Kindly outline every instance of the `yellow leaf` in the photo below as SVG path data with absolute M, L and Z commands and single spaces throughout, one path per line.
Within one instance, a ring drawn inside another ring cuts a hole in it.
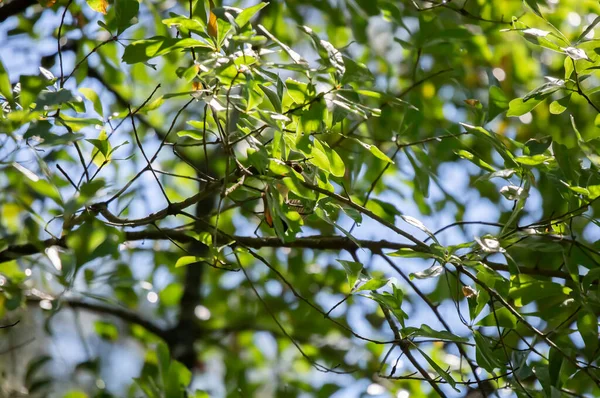
M 95 11 L 104 14 L 108 13 L 107 12 L 108 4 L 108 0 L 87 0 L 88 5 Z
M 273 228 L 274 224 L 273 220 L 272 215 L 269 208 L 267 199 L 265 194 L 263 192 L 262 196 L 263 202 L 264 211 L 263 209 L 264 219 L 265 222 L 269 227 Z
M 198 81 L 194 81 L 193 80 L 192 85 L 193 90 L 198 91 L 203 89 L 204 88 L 202 82 Z
M 216 15 L 211 10 L 210 13 L 208 27 L 208 34 L 212 37 L 217 38 L 218 34 L 217 19 Z
M 208 25 L 208 34 L 212 37 L 217 38 L 218 34 L 218 30 L 217 19 L 216 15 L 212 11 L 215 7 L 213 0 L 209 0 L 210 6 L 210 11 Z

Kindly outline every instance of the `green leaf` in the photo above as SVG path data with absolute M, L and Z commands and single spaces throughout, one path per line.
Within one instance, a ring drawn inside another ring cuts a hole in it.
M 578 313 L 577 324 L 577 329 L 581 335 L 585 344 L 586 350 L 586 357 L 591 360 L 595 358 L 595 354 L 598 348 L 598 318 L 590 311 L 583 309 Z
M 363 268 L 363 264 L 356 262 L 337 259 L 337 260 L 344 268 L 346 272 L 349 285 L 351 289 L 353 289 L 358 279 Z
M 308 158 L 310 163 L 322 170 L 329 173 L 331 167 L 329 159 L 325 153 L 317 145 L 312 143 L 318 140 L 311 141 L 311 135 L 301 133 L 298 138 L 296 142 L 296 147 Z
M 571 79 L 570 78 L 574 71 L 574 62 L 570 57 L 566 57 L 563 64 L 564 65 L 565 73 L 565 77 L 564 75 L 565 80 Z
M 492 373 L 494 369 L 501 368 L 502 364 L 494 355 L 491 348 L 493 343 L 486 337 L 479 332 L 474 330 L 474 337 L 476 345 L 476 356 L 477 364 L 488 372 Z
M 395 286 L 397 285 L 392 284 L 392 293 L 387 292 L 379 293 L 372 291 L 369 297 L 390 311 L 396 318 L 399 321 L 403 328 L 405 327 L 405 320 L 409 318 L 407 314 L 401 309 L 404 297 L 403 291 Z
M 92 152 L 92 156 L 95 166 L 100 167 L 107 162 L 109 162 L 111 158 L 112 147 L 109 141 L 105 130 L 101 130 L 97 139 L 86 139 L 86 141 L 92 144 L 96 149 Z
M 235 19 L 235 23 L 242 29 L 250 20 L 256 13 L 269 4 L 270 3 L 262 2 L 261 3 L 245 9 L 241 12 L 238 15 Z
M 289 190 L 299 197 L 304 198 L 310 200 L 316 200 L 316 193 L 312 190 L 304 186 L 301 182 L 302 181 L 295 172 L 290 174 L 290 176 L 283 178 L 281 181 Z
M 520 274 L 517 279 L 513 279 L 509 292 L 509 297 L 513 300 L 516 307 L 521 307 L 535 301 L 542 302 L 547 299 L 554 297 L 554 298 L 563 297 L 566 299 L 571 289 L 550 281 L 539 281 L 531 280 L 526 276 Z
M 179 302 L 183 294 L 183 285 L 179 283 L 172 283 L 167 285 L 164 289 L 160 291 L 159 295 L 160 303 L 165 306 L 176 306 Z
M 325 154 L 329 162 L 329 170 L 333 176 L 338 177 L 343 177 L 345 174 L 345 166 L 343 161 L 336 151 L 330 148 L 328 144 L 319 140 L 315 137 L 314 142 L 315 148 L 319 150 Z
M 165 342 L 161 341 L 156 345 L 156 354 L 158 361 L 158 365 L 161 376 L 162 374 L 163 384 L 165 385 L 167 384 L 167 380 L 171 359 L 170 355 L 169 348 Z
M 562 172 L 567 183 L 575 183 L 580 180 L 578 179 L 582 172 L 582 168 L 579 159 L 579 148 L 572 148 L 570 149 L 556 141 L 553 141 L 552 146 L 552 151 L 560 169 Z
M 528 156 L 524 156 L 516 157 L 514 160 L 518 163 L 523 165 L 532 166 L 536 166 L 542 164 L 547 164 L 554 159 L 552 156 L 543 155 L 541 154 L 537 154 L 539 155 Z
M 355 290 L 357 292 L 375 290 L 376 290 L 385 286 L 389 281 L 389 279 L 382 279 L 374 278 L 369 280 Z
M 557 115 L 558 115 L 564 112 L 567 108 L 570 102 L 571 97 L 571 93 L 570 95 L 565 96 L 558 100 L 553 101 L 550 105 L 549 108 L 550 113 Z
M 63 104 L 74 100 L 73 94 L 69 90 L 61 89 L 57 91 L 43 91 L 38 97 L 36 101 L 36 110 L 46 110 Z
M 94 110 L 101 116 L 103 116 L 103 109 L 101 101 L 96 91 L 90 88 L 79 88 L 78 90 L 89 100 L 92 102 Z
M 276 112 L 281 114 L 283 112 L 282 109 L 282 99 L 280 98 L 275 90 L 269 86 L 266 86 L 262 84 L 259 84 L 259 86 L 262 91 L 267 97 L 272 105 L 275 111 Z
M 190 256 L 181 256 L 176 262 L 175 266 L 176 268 L 186 266 L 190 264 L 196 263 L 199 262 L 205 262 L 208 260 L 206 257 Z
M 523 102 L 531 101 L 529 100 L 533 99 L 543 99 L 564 87 L 565 81 L 559 79 L 551 78 L 547 78 L 549 81 L 540 86 L 528 93 L 523 97 Z
M 326 119 L 325 115 L 327 110 L 325 104 L 319 101 L 310 105 L 308 110 L 304 110 L 301 114 L 300 118 L 301 128 L 302 133 L 307 134 L 311 134 L 316 133 L 321 131 L 323 123 Z
M 514 154 L 506 147 L 504 139 L 497 134 L 492 131 L 489 131 L 480 126 L 474 126 L 464 123 L 460 123 L 468 132 L 472 134 L 476 137 L 482 138 L 492 144 L 496 150 L 500 155 L 504 159 L 506 168 L 512 168 L 517 165 L 514 161 Z
M 115 324 L 111 322 L 105 321 L 95 321 L 94 324 L 94 329 L 96 333 L 100 337 L 105 340 L 111 341 L 113 342 L 117 340 L 119 336 L 119 332 Z
M 64 394 L 62 398 L 88 398 L 88 396 L 84 391 L 78 390 L 71 390 Z
M 209 1 L 207 0 L 194 0 L 193 10 L 192 14 L 194 18 L 199 19 L 202 23 L 207 23 L 208 11 L 210 8 Z
M 166 397 L 181 398 L 186 397 L 185 390 L 191 381 L 192 375 L 191 371 L 178 361 L 172 361 L 170 364 L 167 376 L 167 379 L 165 387 L 165 391 Z
M 377 146 L 365 143 L 355 138 L 354 137 L 354 141 L 355 141 L 370 152 L 376 157 L 389 163 L 395 164 L 393 160 L 391 159 L 380 150 Z
M 93 118 L 88 118 L 72 117 L 66 114 L 61 113 L 57 120 L 59 120 L 59 123 L 68 126 L 72 131 L 76 132 L 80 130 L 85 127 L 100 126 L 104 125 L 104 122 L 102 120 Z
M 553 347 L 551 347 L 549 351 L 549 361 L 548 366 L 549 378 L 554 386 L 560 386 L 560 371 L 563 363 L 564 357 L 562 353 Z
M 519 267 L 516 261 L 506 252 L 503 253 L 503 254 L 507 261 L 507 262 L 511 275 L 517 275 L 521 272 L 520 271 Z
M 329 224 L 333 226 L 339 230 L 358 247 L 361 247 L 360 242 L 351 234 L 346 230 L 333 221 L 328 213 L 328 209 L 324 208 L 317 207 L 315 210 L 315 214 L 320 218 Z
M 290 78 L 285 81 L 285 87 L 287 88 L 286 92 L 292 99 L 296 104 L 303 104 L 307 102 L 308 92 L 307 94 L 308 88 L 308 84 L 300 82 Z
M 134 378 L 133 380 L 136 386 L 140 388 L 147 397 L 148 398 L 162 398 L 163 395 L 153 379 L 152 379 L 147 376 L 142 376 L 144 377 Z
M 199 34 L 204 33 L 206 29 L 206 25 L 205 22 L 197 18 L 191 19 L 185 16 L 174 14 L 170 15 L 177 15 L 170 18 L 162 20 L 162 23 L 170 27 L 176 27 L 179 29 L 187 30 Z M 195 64 L 193 69 L 195 70 Z
M 576 282 L 577 286 L 579 286 L 580 279 L 579 276 L 579 269 L 578 265 L 571 256 L 571 255 L 563 251 L 563 260 L 570 275 L 574 282 Z
M 87 220 L 77 229 L 67 235 L 66 242 L 69 248 L 74 252 L 76 259 L 76 264 L 77 270 L 81 266 L 94 259 L 106 256 L 117 257 L 119 253 L 119 246 L 124 240 L 124 236 L 123 232 L 113 227 L 108 226 L 96 219 Z
M 525 102 L 522 98 L 517 98 L 509 102 L 509 108 L 507 114 L 508 117 L 516 117 L 521 116 L 531 111 L 541 103 L 545 98 L 545 97 L 541 98 L 533 98 Z
M 20 96 L 20 101 L 21 105 L 24 109 L 28 109 L 31 104 L 35 102 L 39 94 L 47 85 L 47 81 L 40 76 L 26 75 L 22 75 L 20 78 L 21 91 Z
M 0 92 L 8 101 L 14 108 L 14 100 L 12 91 L 12 87 L 8 73 L 3 64 L 0 59 Z
M 473 154 L 466 150 L 459 150 L 455 152 L 458 156 L 462 158 L 470 161 L 482 169 L 487 171 L 494 172 L 497 170 L 494 167 L 490 165 L 486 162 L 477 157 Z
M 535 14 L 541 18 L 544 18 L 539 7 L 538 2 L 540 0 L 524 0 L 524 1 L 530 8 Z
M 509 99 L 506 95 L 502 89 L 496 86 L 490 86 L 489 91 L 489 105 L 487 121 L 491 121 L 497 116 L 509 108 Z
M 342 86 L 352 82 L 362 83 L 374 80 L 374 77 L 366 65 L 355 61 L 349 57 L 343 56 L 343 62 L 345 66 L 345 72 L 342 78 L 341 82 Z
M 323 63 L 327 66 L 333 69 L 336 81 L 341 81 L 343 76 L 345 75 L 346 69 L 341 52 L 334 47 L 330 42 L 321 39 L 314 33 L 312 29 L 306 26 L 302 26 L 301 29 L 310 36 L 320 56 Z
M 133 25 L 137 23 L 137 17 L 139 10 L 139 2 L 136 0 L 115 0 L 115 19 L 117 30 L 117 35 L 119 35 L 127 29 Z
M 529 151 L 529 154 L 534 156 L 536 155 L 543 154 L 549 147 L 552 143 L 552 137 L 548 136 L 537 139 L 532 139 L 528 140 L 525 144 Z
M 201 41 L 189 38 L 181 39 L 167 37 L 155 36 L 149 39 L 135 41 L 126 47 L 122 59 L 124 63 L 131 64 L 145 62 L 155 57 L 167 54 L 177 50 L 193 48 L 207 51 L 212 49 L 209 45 Z
M 589 270 L 587 274 L 584 277 L 582 281 L 582 285 L 585 291 L 589 290 L 592 285 L 593 281 L 600 280 L 600 268 L 595 268 L 590 270 Z
M 205 246 L 209 247 L 213 246 L 213 236 L 210 232 L 206 231 L 199 232 L 191 231 L 187 231 L 186 234 L 187 235 L 193 238 L 197 241 L 204 244 Z
M 19 283 L 26 278 L 25 274 L 22 272 L 18 264 L 17 260 L 13 260 L 0 263 L 0 274 L 3 275 L 15 283 Z
M 422 252 L 413 250 L 412 248 L 403 248 L 394 252 L 388 253 L 385 254 L 388 256 L 395 257 L 418 258 L 431 258 L 435 255 L 431 253 Z
M 409 150 L 406 150 L 405 153 L 411 164 L 415 173 L 415 180 L 416 186 L 418 190 L 425 198 L 429 197 L 429 185 L 430 183 L 429 174 L 426 168 L 419 164 L 417 162 Z
M 456 391 L 459 392 L 461 391 L 456 388 L 456 381 L 452 377 L 449 372 L 446 371 L 441 367 L 431 358 L 423 351 L 419 348 L 417 348 L 421 354 L 435 371 Z
M 476 324 L 482 326 L 494 327 L 499 326 L 505 328 L 515 329 L 517 323 L 517 318 L 505 307 L 499 307 L 495 309 L 495 316 L 494 314 L 494 310 L 490 310 L 491 312 L 485 317 Z
M 286 52 L 289 57 L 293 60 L 295 64 L 300 65 L 304 67 L 308 67 L 308 62 L 302 57 L 288 46 L 278 39 L 266 29 L 263 25 L 260 24 L 257 26 L 262 33 L 275 43 Z
M 469 338 L 460 337 L 450 332 L 446 331 L 436 331 L 426 324 L 422 324 L 420 328 L 412 327 L 407 327 L 401 330 L 402 334 L 410 338 L 415 337 L 426 337 L 464 343 L 469 342 Z

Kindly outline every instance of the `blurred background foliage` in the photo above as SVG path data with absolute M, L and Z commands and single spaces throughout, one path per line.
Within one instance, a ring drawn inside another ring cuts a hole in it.
M 0 253 L 2 341 L 0 375 L 3 396 L 120 397 L 375 396 L 600 396 L 598 364 L 599 262 L 598 228 L 600 100 L 599 92 L 600 48 L 596 36 L 600 4 L 590 0 L 431 0 L 229 1 L 45 0 L 4 0 L 0 5 Z

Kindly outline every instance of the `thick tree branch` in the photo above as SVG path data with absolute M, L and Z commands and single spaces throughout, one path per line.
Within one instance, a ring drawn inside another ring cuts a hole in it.
M 31 6 L 38 4 L 38 1 L 34 0 L 15 0 L 9 1 L 4 3 L 0 2 L 0 22 L 4 21 L 10 17 L 20 14 L 24 11 Z
M 240 244 L 255 249 L 270 247 L 275 248 L 291 248 L 321 250 L 341 250 L 352 251 L 358 248 L 352 240 L 341 236 L 323 236 L 317 235 L 298 238 L 290 242 L 283 242 L 277 237 L 263 237 L 233 236 L 231 242 Z M 0 252 L 0 263 L 26 256 L 42 253 L 45 249 L 51 246 L 67 247 L 65 238 L 57 239 L 49 239 L 36 244 L 30 243 L 18 245 L 11 245 Z M 154 240 L 164 240 L 171 239 L 179 243 L 193 243 L 198 241 L 187 233 L 187 231 L 174 229 L 130 231 L 125 232 L 125 241 Z M 380 253 L 384 250 L 398 250 L 407 248 L 419 252 L 428 252 L 415 245 L 384 240 L 355 240 L 360 244 L 360 248 L 368 250 L 374 253 Z M 554 277 L 566 280 L 573 280 L 568 273 L 558 270 L 520 267 L 520 273 L 545 277 Z M 497 271 L 509 271 L 508 265 L 485 260 L 484 263 L 489 267 Z M 227 238 L 221 237 L 223 244 L 227 243 Z

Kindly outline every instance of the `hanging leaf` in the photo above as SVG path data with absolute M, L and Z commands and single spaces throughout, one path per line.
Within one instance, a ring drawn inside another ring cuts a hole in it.
M 139 2 L 136 0 L 115 0 L 115 21 L 117 29 L 117 35 L 119 35 L 132 26 L 138 22 L 137 17 L 139 10 Z
M 444 270 L 444 268 L 440 265 L 436 264 L 431 267 L 423 271 L 416 272 L 410 274 L 411 280 L 412 278 L 421 279 L 425 279 L 434 278 L 442 274 Z
M 212 0 L 211 1 L 211 9 L 209 12 L 209 18 L 207 27 L 208 33 L 210 36 L 216 39 L 218 38 L 218 21 L 217 16 L 213 13 L 212 9 L 214 8 L 214 5 L 212 5 Z
M 418 348 L 418 349 L 421 354 L 435 371 L 457 392 L 461 392 L 456 387 L 456 382 L 449 373 L 440 367 L 433 359 L 428 356 L 425 352 Z
M 509 99 L 506 95 L 502 89 L 496 86 L 490 86 L 489 91 L 489 104 L 488 115 L 487 120 L 490 121 L 500 114 L 505 111 L 509 108 Z
M 354 288 L 363 268 L 363 264 L 356 262 L 337 259 L 337 260 L 344 268 L 346 272 L 349 285 L 352 290 Z
M 389 281 L 389 279 L 382 279 L 374 278 L 367 281 L 356 289 L 356 292 L 366 291 L 370 291 L 379 289 L 385 286 Z

